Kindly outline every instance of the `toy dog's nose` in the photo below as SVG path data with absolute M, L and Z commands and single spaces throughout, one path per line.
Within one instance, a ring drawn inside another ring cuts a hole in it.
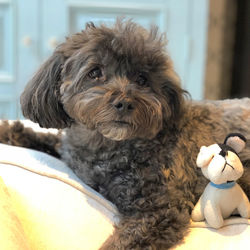
M 226 154 L 227 156 L 227 151 L 222 149 L 219 154 L 220 155 L 225 158 Z

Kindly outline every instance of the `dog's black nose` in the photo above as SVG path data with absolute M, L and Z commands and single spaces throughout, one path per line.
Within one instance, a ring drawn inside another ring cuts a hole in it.
M 122 112 L 131 111 L 134 109 L 132 102 L 127 100 L 122 100 L 114 104 L 114 106 L 117 110 Z

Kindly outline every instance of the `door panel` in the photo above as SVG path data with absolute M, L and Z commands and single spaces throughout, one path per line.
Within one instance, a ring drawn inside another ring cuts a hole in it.
M 146 4 L 136 5 L 132 2 L 127 2 L 126 5 L 117 3 L 109 4 L 103 2 L 96 6 L 93 2 L 89 3 L 85 3 L 82 1 L 78 3 L 74 2 L 72 4 L 69 0 L 67 8 L 69 12 L 68 20 L 69 24 L 69 33 L 71 34 L 83 29 L 85 23 L 91 21 L 95 23 L 103 23 L 107 24 L 114 23 L 117 17 L 122 17 L 131 18 L 140 24 L 147 28 L 152 24 L 157 24 L 160 28 L 160 29 L 164 30 L 164 21 L 166 18 L 166 12 L 159 6 L 150 4 Z
M 16 63 L 16 59 L 14 43 L 15 28 L 14 25 L 14 6 L 12 1 L 0 1 L 0 113 L 1 117 L 6 118 L 14 118 L 16 115 L 16 111 L 15 86 L 15 69 L 14 64 Z
M 18 26 L 16 43 L 17 42 L 18 59 L 17 68 L 17 79 L 16 83 L 17 85 L 16 96 L 18 108 L 17 113 L 17 117 L 22 118 L 20 108 L 20 101 L 19 103 L 20 96 L 24 88 L 28 81 L 32 76 L 42 62 L 41 49 L 41 39 L 42 41 L 41 33 L 42 35 L 40 24 L 41 13 L 40 12 L 41 4 L 41 0 L 16 0 L 17 8 L 17 24 Z
M 41 8 L 42 14 L 41 19 L 41 23 L 42 27 L 41 27 L 43 35 L 41 40 L 42 42 L 42 59 L 44 60 L 49 56 L 50 56 L 58 44 L 65 40 L 65 36 L 68 36 L 67 32 L 66 13 L 67 9 L 65 7 L 65 1 L 63 0 L 43 0 L 43 3 Z

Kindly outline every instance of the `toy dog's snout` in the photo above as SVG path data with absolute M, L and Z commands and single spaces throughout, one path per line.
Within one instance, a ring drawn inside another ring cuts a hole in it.
M 220 154 L 218 153 L 222 150 L 221 149 L 217 144 L 215 144 L 208 146 L 209 147 L 203 146 L 201 147 L 196 162 L 197 166 L 201 168 L 207 167 L 211 162 L 213 159 L 215 155 Z
M 219 154 L 220 155 L 225 158 L 228 153 L 226 150 L 222 149 Z

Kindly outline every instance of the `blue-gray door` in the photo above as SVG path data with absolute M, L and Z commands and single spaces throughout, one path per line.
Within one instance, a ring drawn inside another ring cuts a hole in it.
M 0 0 L 0 118 L 16 119 L 21 117 L 19 105 L 19 96 L 27 82 L 37 68 L 52 52 L 55 47 L 69 34 L 79 31 L 84 28 L 84 24 L 89 21 L 111 23 L 119 16 L 131 17 L 136 21 L 146 27 L 149 27 L 152 23 L 157 24 L 162 32 L 166 32 L 167 37 L 169 41 L 167 48 L 174 62 L 175 68 L 181 79 L 183 87 L 189 91 L 194 99 L 202 99 L 203 95 L 203 89 L 205 65 L 206 41 L 208 7 L 207 0 L 125 0 L 87 0 Z

